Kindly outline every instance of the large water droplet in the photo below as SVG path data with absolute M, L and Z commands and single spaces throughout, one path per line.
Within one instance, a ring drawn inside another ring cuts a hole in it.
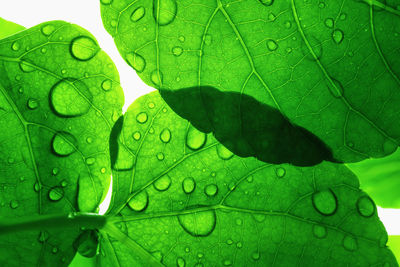
M 49 190 L 48 196 L 51 201 L 58 201 L 62 199 L 64 195 L 64 189 L 63 191 L 62 187 L 53 187 L 53 188 Z
M 218 189 L 217 185 L 213 184 L 208 184 L 210 185 L 206 185 L 204 189 L 205 194 L 210 197 L 214 196 L 218 193 Z
M 326 237 L 327 233 L 327 231 L 325 227 L 320 225 L 314 225 L 313 228 L 313 232 L 314 236 L 321 239 Z
M 344 35 L 343 31 L 339 29 L 335 29 L 332 34 L 332 37 L 334 41 L 336 44 L 340 44 L 343 40 L 344 39 Z
M 178 218 L 180 224 L 185 231 L 191 235 L 197 237 L 204 237 L 210 235 L 214 231 L 216 223 L 216 215 L 214 210 L 210 210 L 208 211 L 203 211 L 190 213 L 179 215 Z
M 46 24 L 48 25 L 43 26 L 41 30 L 44 35 L 47 36 L 51 35 L 54 31 L 55 30 L 55 26 L 51 24 Z
M 271 6 L 273 4 L 274 0 L 259 0 L 260 3 L 266 6 Z
M 171 133 L 169 129 L 167 128 L 165 128 L 165 130 L 164 128 L 160 134 L 160 140 L 165 143 L 166 143 L 170 142 L 171 138 Z
M 32 98 L 29 98 L 27 103 L 27 107 L 32 110 L 37 109 L 39 105 L 39 103 L 36 99 Z
M 35 67 L 32 64 L 32 63 L 25 61 L 21 61 L 19 64 L 19 66 L 22 71 L 27 73 L 35 71 Z
M 337 198 L 333 191 L 329 189 L 325 190 L 324 190 L 317 192 L 315 192 L 312 197 L 312 202 L 315 209 L 320 213 L 327 216 L 332 215 L 336 212 L 337 208 Z
M 357 246 L 357 242 L 355 238 L 351 236 L 345 236 L 343 240 L 343 245 L 345 249 L 349 251 L 353 251 L 357 249 L 358 245 Z
M 96 255 L 98 246 L 99 236 L 98 232 L 95 230 L 85 230 L 80 234 L 78 238 L 74 241 L 73 246 L 78 252 L 81 255 L 88 258 L 94 257 Z
M 154 70 L 150 75 L 151 80 L 155 86 L 161 86 L 162 84 L 163 79 L 163 75 L 162 75 L 161 71 L 157 70 Z
M 156 21 L 160 26 L 164 26 L 170 24 L 175 18 L 177 10 L 177 5 L 175 1 L 176 0 L 153 0 L 153 15 Z
M 186 144 L 189 148 L 193 150 L 197 150 L 204 146 L 204 145 L 206 142 L 207 136 L 205 133 L 201 132 L 192 126 L 190 126 L 186 137 Z
M 234 154 L 224 146 L 222 144 L 218 144 L 217 148 L 215 149 L 217 149 L 217 153 L 220 158 L 224 160 L 228 160 L 232 158 Z
M 148 201 L 149 199 L 148 195 L 146 191 L 142 191 L 129 200 L 128 204 L 130 208 L 131 208 L 135 211 L 139 211 L 138 212 L 142 211 L 146 209 L 148 205 Z
M 188 177 L 184 179 L 182 183 L 182 188 L 185 193 L 188 194 L 192 193 L 195 189 L 196 185 L 195 181 L 192 177 Z
M 144 17 L 145 13 L 145 8 L 143 7 L 139 7 L 137 8 L 132 12 L 130 17 L 131 21 L 136 22 L 140 20 Z
M 128 64 L 139 73 L 143 72 L 146 66 L 146 62 L 144 58 L 140 55 L 136 53 L 130 53 L 125 56 L 125 57 Z
M 50 101 L 53 109 L 57 114 L 61 116 L 72 117 L 80 116 L 85 114 L 89 111 L 93 97 L 88 88 L 82 81 L 75 80 L 68 78 L 62 80 L 54 85 L 51 91 L 50 96 Z
M 77 140 L 76 139 L 73 135 L 67 132 L 59 132 L 54 135 L 54 136 L 52 140 L 52 148 L 53 152 L 60 156 L 67 156 L 71 154 L 76 151 L 77 144 Z
M 360 215 L 365 217 L 369 217 L 373 215 L 375 212 L 375 205 L 370 197 L 366 196 L 363 196 L 359 198 L 357 202 L 357 209 Z
M 155 189 L 159 191 L 163 191 L 167 190 L 170 186 L 172 181 L 171 182 L 171 178 L 167 175 L 165 175 L 155 181 L 153 185 Z
M 91 59 L 98 53 L 100 49 L 98 45 L 92 38 L 85 36 L 81 36 L 72 40 L 70 48 L 71 54 L 74 58 L 82 61 L 86 61 Z

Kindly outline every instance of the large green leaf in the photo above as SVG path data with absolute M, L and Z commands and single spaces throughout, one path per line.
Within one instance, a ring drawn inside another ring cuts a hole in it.
M 108 140 L 114 121 L 120 116 L 123 103 L 123 94 L 119 84 L 119 77 L 114 65 L 110 59 L 99 47 L 93 36 L 79 26 L 59 21 L 44 23 L 11 36 L 0 41 L 0 223 L 17 217 L 58 213 L 66 214 L 72 211 L 95 211 L 109 186 L 111 173 Z M 80 229 L 36 232 L 24 232 L 0 236 L 0 266 L 66 266 L 75 253 L 71 243 L 79 235 Z
M 387 0 L 383 3 L 376 0 L 343 1 L 297 0 L 274 1 L 270 0 L 137 0 L 103 0 L 101 9 L 104 26 L 114 38 L 120 53 L 146 83 L 162 90 L 164 94 L 176 92 L 183 88 L 210 86 L 222 92 L 234 92 L 253 97 L 258 101 L 280 111 L 292 123 L 305 128 L 325 142 L 332 149 L 334 158 L 340 161 L 355 162 L 370 157 L 382 157 L 394 152 L 400 141 L 400 115 L 398 108 L 400 101 L 400 52 L 398 48 L 400 27 L 398 0 Z M 192 99 L 185 107 L 202 106 L 204 100 L 200 97 Z M 224 113 L 233 127 L 241 127 L 240 117 L 231 120 L 228 113 Z M 188 109 L 189 119 L 195 123 L 197 110 Z M 180 109 L 182 102 L 170 102 L 172 109 Z M 245 117 L 256 116 L 258 111 L 251 111 Z
M 397 266 L 394 256 L 386 246 L 387 235 L 376 213 L 375 204 L 359 187 L 357 178 L 343 165 L 324 163 L 311 167 L 297 167 L 288 164 L 280 165 L 267 164 L 254 158 L 242 158 L 235 156 L 211 136 L 200 132 L 173 112 L 161 98 L 157 91 L 139 99 L 132 105 L 124 116 L 123 124 L 118 126 L 119 134 L 112 146 L 119 144 L 114 168 L 113 180 L 114 196 L 110 213 L 115 215 L 116 226 L 103 232 L 100 261 L 103 266 L 141 266 L 152 265 L 156 259 L 167 266 L 220 266 L 225 265 L 252 266 Z M 111 233 L 115 239 L 108 236 L 107 231 Z
M 385 158 L 379 159 L 369 159 L 362 162 L 349 164 L 347 165 L 358 177 L 360 181 L 361 187 L 364 190 L 373 198 L 377 205 L 386 208 L 400 208 L 400 150 L 397 150 L 395 153 Z
M 22 26 L 6 20 L 2 18 L 0 18 L 0 39 L 2 39 L 17 32 L 24 30 L 25 28 Z

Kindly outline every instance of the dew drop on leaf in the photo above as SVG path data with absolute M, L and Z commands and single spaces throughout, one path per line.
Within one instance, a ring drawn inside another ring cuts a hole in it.
M 147 113 L 143 112 L 139 113 L 136 117 L 137 122 L 143 124 L 147 122 L 148 118 L 148 117 Z
M 40 185 L 37 183 L 35 183 L 34 186 L 34 190 L 35 192 L 39 192 L 40 190 Z
M 312 202 L 315 209 L 320 213 L 327 216 L 332 215 L 336 212 L 337 208 L 337 198 L 333 191 L 329 189 L 325 190 L 324 190 L 316 192 L 312 195 Z
M 325 238 L 327 234 L 327 231 L 325 227 L 320 225 L 314 225 L 313 228 L 313 232 L 314 236 L 320 239 Z
M 137 131 L 132 134 L 133 139 L 137 141 L 140 140 L 141 136 L 141 133 Z
M 131 14 L 130 18 L 132 22 L 136 22 L 140 20 L 144 17 L 145 13 L 145 8 L 143 7 L 139 7 L 135 9 Z
M 54 85 L 51 91 L 50 96 L 50 101 L 53 109 L 58 115 L 62 116 L 71 117 L 80 116 L 86 114 L 89 110 L 91 106 L 91 102 L 93 97 L 88 88 L 83 82 L 71 79 L 64 79 Z
M 62 187 L 66 187 L 68 185 L 67 181 L 63 180 L 61 183 L 61 185 Z
M 344 35 L 343 31 L 339 29 L 335 29 L 332 34 L 332 37 L 334 41 L 336 44 L 340 44 L 343 40 L 344 39 Z
M 19 43 L 15 41 L 15 42 L 12 43 L 11 48 L 13 51 L 18 51 L 20 48 L 20 44 Z
M 101 85 L 102 89 L 106 91 L 107 91 L 111 90 L 112 86 L 112 81 L 108 79 L 107 79 L 103 81 Z
M 176 0 L 153 0 L 153 15 L 158 25 L 163 26 L 170 24 L 175 18 L 177 10 L 177 5 L 175 1 Z
M 192 177 L 188 177 L 184 179 L 182 183 L 182 188 L 185 193 L 188 194 L 192 193 L 195 189 L 196 185 L 195 181 Z
M 351 251 L 352 251 L 356 250 L 358 246 L 357 247 L 357 242 L 355 238 L 351 236 L 345 236 L 343 240 L 343 246 L 346 250 Z
M 186 265 L 186 263 L 184 259 L 180 257 L 178 257 L 176 261 L 177 267 L 185 267 Z
M 53 187 L 53 188 L 49 190 L 48 196 L 51 201 L 58 201 L 62 199 L 64 195 L 64 192 L 62 188 L 60 187 Z
M 272 22 L 276 20 L 276 15 L 272 13 L 269 13 L 268 18 L 269 21 Z
M 52 173 L 54 176 L 58 175 L 59 171 L 59 168 L 55 167 L 54 169 L 53 167 Z
M 372 216 L 375 212 L 375 205 L 370 197 L 366 196 L 361 196 L 358 200 L 356 206 L 357 204 L 357 209 L 360 215 L 364 217 L 368 217 Z
M 172 182 L 170 177 L 167 175 L 165 175 L 155 181 L 153 185 L 156 190 L 161 191 L 165 191 L 170 187 L 171 183 Z
M 203 211 L 184 214 L 184 213 L 178 216 L 179 223 L 186 232 L 193 236 L 198 237 L 204 237 L 210 235 L 214 231 L 216 224 L 216 215 L 214 210 L 210 210 L 206 211 Z
M 277 177 L 282 178 L 286 175 L 286 171 L 285 168 L 281 167 L 277 168 L 276 167 L 275 172 Z
M 45 36 L 49 36 L 50 35 L 54 32 L 55 28 L 55 26 L 50 24 L 46 24 L 48 25 L 44 25 L 41 30 L 41 31 Z
M 395 152 L 397 150 L 398 146 L 398 144 L 394 141 L 390 139 L 389 139 L 385 140 L 385 141 L 383 145 L 383 151 L 385 155 L 391 154 Z
M 10 203 L 10 207 L 13 209 L 15 209 L 19 207 L 19 202 L 16 200 L 11 200 Z
M 35 67 L 30 64 L 29 62 L 25 61 L 21 61 L 19 64 L 19 66 L 21 70 L 22 71 L 26 73 L 29 73 L 35 71 Z
M 128 204 L 131 209 L 138 212 L 142 211 L 146 209 L 148 205 L 148 201 L 149 199 L 148 195 L 146 191 L 142 191 L 129 200 Z
M 85 36 L 81 36 L 72 40 L 70 48 L 71 54 L 74 58 L 78 60 L 85 61 L 92 59 L 99 51 L 100 49 L 98 45 L 92 38 Z
M 105 5 L 109 5 L 114 1 L 112 0 L 100 0 L 101 4 Z
M 151 80 L 154 85 L 157 86 L 161 86 L 163 80 L 163 76 L 161 72 L 162 71 L 156 70 L 154 70 L 150 75 Z
M 164 160 L 165 157 L 163 153 L 161 152 L 160 152 L 156 154 L 157 159 L 160 161 Z
M 180 56 L 183 52 L 183 48 L 179 46 L 176 46 L 172 48 L 172 52 L 174 56 Z
M 333 78 L 331 78 L 330 81 L 327 81 L 327 85 L 329 90 L 333 97 L 338 98 L 343 97 L 344 91 L 342 84 L 337 80 Z
M 217 149 L 217 153 L 220 158 L 224 160 L 228 160 L 232 158 L 234 154 L 224 146 L 222 144 L 218 144 L 216 148 Z
M 224 260 L 223 263 L 224 266 L 231 266 L 233 264 L 232 261 L 227 259 L 228 260 Z
M 143 72 L 146 66 L 146 62 L 144 58 L 140 55 L 136 53 L 130 53 L 125 55 L 125 57 L 128 64 L 139 73 Z
M 86 164 L 89 165 L 93 165 L 95 162 L 96 161 L 95 158 L 91 157 L 88 157 L 86 160 Z
M 171 131 L 167 128 L 165 128 L 165 130 L 164 128 L 160 134 L 160 139 L 163 143 L 167 143 L 170 142 L 171 138 Z
M 210 197 L 214 196 L 218 193 L 218 189 L 217 185 L 213 184 L 208 184 L 210 185 L 206 185 L 204 189 L 205 194 Z
M 49 237 L 49 233 L 46 231 L 40 231 L 38 238 L 38 241 L 41 243 L 43 243 L 47 241 Z
M 259 0 L 260 3 L 266 6 L 271 6 L 273 4 L 274 0 Z
M 60 156 L 67 156 L 71 154 L 76 151 L 77 141 L 75 137 L 71 134 L 67 132 L 59 132 L 54 135 L 54 136 L 52 140 L 52 148 L 53 152 Z
M 284 28 L 290 29 L 292 25 L 291 21 L 286 21 L 284 25 L 286 27 Z
M 331 18 L 327 18 L 325 21 L 325 26 L 329 28 L 333 28 L 334 26 L 334 20 Z
M 33 98 L 29 98 L 27 103 L 27 107 L 32 110 L 34 110 L 38 108 L 39 104 L 37 100 Z
M 193 150 L 197 150 L 204 146 L 204 145 L 206 142 L 207 136 L 205 133 L 201 132 L 195 128 L 191 126 L 190 125 L 186 138 L 186 144 L 189 148 Z
M 152 102 L 151 101 L 148 105 L 149 108 L 152 109 L 155 107 L 155 104 Z
M 348 16 L 344 13 L 342 13 L 339 18 L 341 19 L 339 20 L 343 20 L 342 21 L 346 19 L 347 17 Z
M 270 39 L 268 40 L 267 41 L 267 46 L 268 50 L 273 51 L 277 50 L 278 46 L 278 45 L 274 40 Z
M 253 260 L 259 260 L 260 258 L 260 254 L 257 250 L 256 252 L 253 252 L 251 256 Z

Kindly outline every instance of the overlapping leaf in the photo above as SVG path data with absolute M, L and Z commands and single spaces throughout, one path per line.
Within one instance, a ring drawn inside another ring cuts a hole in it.
M 100 262 L 103 266 L 147 266 L 157 261 L 167 266 L 327 266 L 397 266 L 394 256 L 386 246 L 387 234 L 377 216 L 375 204 L 359 187 L 356 177 L 343 165 L 324 163 L 311 167 L 296 167 L 288 164 L 280 165 L 270 165 L 252 158 L 242 158 L 235 156 L 211 136 L 198 131 L 187 121 L 175 114 L 161 98 L 157 91 L 137 100 L 129 109 L 114 132 L 113 153 L 115 159 L 113 179 L 114 199 L 110 213 L 116 215 L 117 226 L 111 230 L 114 237 L 119 236 L 119 242 L 103 232 Z
M 110 167 L 108 139 L 114 122 L 120 116 L 123 103 L 123 94 L 119 84 L 119 76 L 111 60 L 99 47 L 93 36 L 79 26 L 60 21 L 55 21 L 42 24 L 18 33 L 0 41 L 0 220 L 7 220 L 17 217 L 76 211 L 95 211 L 110 183 Z M 73 240 L 78 236 L 80 229 L 34 232 L 24 232 L 0 236 L 0 266 L 60 266 L 67 265 L 75 252 L 72 246 Z
M 204 103 L 202 97 L 188 99 L 189 103 L 183 106 L 181 101 L 169 101 L 168 94 L 179 94 L 182 88 L 194 88 L 198 90 L 206 86 L 212 87 L 222 92 L 232 92 L 249 96 L 281 113 L 292 123 L 308 130 L 326 143 L 333 153 L 333 158 L 339 161 L 354 162 L 370 157 L 382 157 L 394 152 L 400 141 L 399 111 L 400 97 L 400 52 L 398 45 L 400 38 L 400 14 L 397 1 L 354 1 L 286 0 L 282 1 L 264 0 L 155 0 L 151 1 L 113 0 L 103 0 L 101 9 L 104 26 L 114 38 L 120 53 L 146 83 L 161 90 L 164 97 L 174 110 L 186 108 L 182 114 L 195 125 L 200 123 L 197 116 L 199 110 L 191 107 L 202 107 L 203 111 L 213 113 Z M 256 116 L 259 109 L 243 111 L 233 119 L 229 111 L 241 109 L 240 102 L 219 115 L 227 120 L 233 129 L 251 127 L 240 118 Z M 298 147 L 283 142 L 283 150 L 290 149 L 299 154 Z M 247 141 L 257 139 L 259 135 L 248 136 Z M 275 144 L 276 139 L 272 138 L 266 143 Z M 281 162 L 292 162 L 288 158 L 283 158 Z M 257 149 L 253 154 L 259 156 Z M 262 119 L 268 122 L 269 117 Z

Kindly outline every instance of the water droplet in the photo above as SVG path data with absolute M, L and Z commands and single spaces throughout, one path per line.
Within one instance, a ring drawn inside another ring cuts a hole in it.
M 398 144 L 394 141 L 390 139 L 386 139 L 383 145 L 383 151 L 385 155 L 388 155 L 393 153 L 397 150 L 398 146 Z
M 226 259 L 226 260 L 223 261 L 223 265 L 226 266 L 231 266 L 233 264 L 231 260 Z
M 342 84 L 337 80 L 333 78 L 331 78 L 331 79 L 327 81 L 327 85 L 329 90 L 333 97 L 338 98 L 343 97 L 344 91 Z
M 54 153 L 61 156 L 67 156 L 71 154 L 76 151 L 77 143 L 77 141 L 75 137 L 71 134 L 67 132 L 59 132 L 54 135 L 54 136 L 52 140 L 52 148 Z
M 90 144 L 93 142 L 93 138 L 89 137 L 87 137 L 86 140 L 87 143 Z
M 276 169 L 275 170 L 276 176 L 280 178 L 283 178 L 285 176 L 286 172 L 285 168 L 281 167 L 280 167 Z
M 145 13 L 145 8 L 143 7 L 139 7 L 137 8 L 132 12 L 130 17 L 131 21 L 136 22 L 140 20 L 144 17 Z
M 125 57 L 128 64 L 135 70 L 139 73 L 143 72 L 146 66 L 146 62 L 144 58 L 140 55 L 136 53 L 130 53 L 125 56 Z
M 344 35 L 343 31 L 339 29 L 335 29 L 332 34 L 332 37 L 334 41 L 336 44 L 340 44 L 343 40 L 344 39 Z
M 313 228 L 313 232 L 314 236 L 321 239 L 326 237 L 327 233 L 327 231 L 325 227 L 323 226 L 318 225 L 314 225 Z
M 156 190 L 161 191 L 165 191 L 170 187 L 171 183 L 172 182 L 170 177 L 167 175 L 165 175 L 155 181 L 153 185 Z
M 32 63 L 25 61 L 21 61 L 19 64 L 20 69 L 24 72 L 27 73 L 32 72 L 36 70 L 34 66 L 33 67 Z
M 152 102 L 151 101 L 148 105 L 149 108 L 152 109 L 155 107 L 155 104 Z
M 186 137 L 186 144 L 189 148 L 193 150 L 197 150 L 203 147 L 206 142 L 207 136 L 205 133 L 199 131 L 195 128 L 192 126 L 190 126 Z
M 224 160 L 228 160 L 232 158 L 234 154 L 224 146 L 222 144 L 218 144 L 216 150 L 217 148 L 217 153 L 220 158 Z
M 74 58 L 78 60 L 85 61 L 92 59 L 99 51 L 100 49 L 98 45 L 92 38 L 85 36 L 81 36 L 72 40 L 70 48 L 71 54 Z
M 89 165 L 93 165 L 95 163 L 96 159 L 92 157 L 90 157 L 86 159 L 86 164 Z
M 253 260 L 259 260 L 260 258 L 260 254 L 257 250 L 256 252 L 253 252 L 251 256 Z
M 259 0 L 260 3 L 266 6 L 271 6 L 273 4 L 274 0 Z
M 171 138 L 171 133 L 169 129 L 167 128 L 165 128 L 165 130 L 164 128 L 160 134 L 160 140 L 165 143 L 166 143 L 170 142 Z
M 149 130 L 149 133 L 152 134 L 155 132 L 154 128 L 152 126 Z
M 290 29 L 292 25 L 291 21 L 286 21 L 284 25 L 286 27 L 284 28 Z
M 182 183 L 182 188 L 185 193 L 188 194 L 192 193 L 195 189 L 196 185 L 195 181 L 192 177 L 188 177 L 184 179 Z
M 112 0 L 100 0 L 101 4 L 105 5 L 109 5 L 114 1 Z
M 214 231 L 216 224 L 216 215 L 214 210 L 209 210 L 207 211 L 203 211 L 184 214 L 178 216 L 179 223 L 186 232 L 193 236 L 198 237 L 204 237 L 210 235 Z
M 137 141 L 140 140 L 141 136 L 141 133 L 137 131 L 132 134 L 133 139 Z
M 52 169 L 52 174 L 55 176 L 57 176 L 59 172 L 59 168 L 56 167 Z
M 138 212 L 142 211 L 146 209 L 148 205 L 148 201 L 149 199 L 148 194 L 146 191 L 142 191 L 129 200 L 128 204 L 131 209 Z
M 269 12 L 268 19 L 268 20 L 272 22 L 276 20 L 276 15 L 271 12 L 270 14 Z
M 333 28 L 334 26 L 334 20 L 331 18 L 327 18 L 325 21 L 325 26 L 329 28 Z
M 204 191 L 207 196 L 211 197 L 215 196 L 218 192 L 218 188 L 217 185 L 213 184 L 208 184 L 210 185 L 205 186 Z
M 174 56 L 180 56 L 183 52 L 183 48 L 179 46 L 176 46 L 172 48 L 172 52 Z
M 20 75 L 16 75 L 15 78 L 16 81 L 20 81 L 21 80 L 21 76 Z
M 43 243 L 47 241 L 49 237 L 49 233 L 46 231 L 42 231 L 39 233 L 38 240 L 41 243 Z
M 243 223 L 242 219 L 239 218 L 235 220 L 236 224 L 236 225 L 241 226 Z
M 147 113 L 143 112 L 142 112 L 138 114 L 137 114 L 136 118 L 137 122 L 141 123 L 142 124 L 146 123 L 148 119 L 148 117 Z
M 58 248 L 57 247 L 53 247 L 52 249 L 52 253 L 55 254 L 58 252 Z
M 153 14 L 155 19 L 158 24 L 158 25 L 163 26 L 170 24 L 175 18 L 177 10 L 177 5 L 175 1 L 176 0 L 153 0 Z
M 357 204 L 357 209 L 360 215 L 364 217 L 368 217 L 372 216 L 375 212 L 375 205 L 371 198 L 367 196 L 361 196 L 358 200 L 356 206 Z
M 152 81 L 154 85 L 159 86 L 161 86 L 163 80 L 163 76 L 161 72 L 158 70 L 154 70 L 151 74 L 150 76 L 151 80 Z
M 15 209 L 19 207 L 19 202 L 16 200 L 11 200 L 10 203 L 10 207 L 13 209 Z
M 80 116 L 86 114 L 89 110 L 91 106 L 91 102 L 93 97 L 88 88 L 82 81 L 75 80 L 67 78 L 62 80 L 54 85 L 51 91 L 50 95 L 50 99 L 53 110 L 60 116 L 73 117 Z
M 39 192 L 40 190 L 40 185 L 37 183 L 35 183 L 34 186 L 34 190 L 35 192 Z
M 104 167 L 100 169 L 100 172 L 103 174 L 107 173 L 106 172 L 106 168 Z
M 243 246 L 244 245 L 240 242 L 239 241 L 236 245 L 237 248 L 241 249 Z
M 112 86 L 112 81 L 108 79 L 106 80 L 104 80 L 101 85 L 101 86 L 103 90 L 107 91 L 111 90 Z
M 64 180 L 61 182 L 61 186 L 64 187 L 66 187 L 68 184 L 68 182 Z
M 345 249 L 349 251 L 353 251 L 357 249 L 358 245 L 357 247 L 357 242 L 355 238 L 351 236 L 345 236 L 343 240 L 343 245 Z
M 333 191 L 329 189 L 325 190 L 324 190 L 316 192 L 312 195 L 312 202 L 315 209 L 320 213 L 327 216 L 332 215 L 336 212 L 337 208 L 337 198 Z
M 322 9 L 325 8 L 325 3 L 324 2 L 320 2 L 318 6 L 320 6 L 318 7 Z
M 62 199 L 64 195 L 64 190 L 60 187 L 54 187 L 49 191 L 48 196 L 51 201 L 58 201 Z
M 179 257 L 179 259 L 178 257 L 176 261 L 177 267 L 184 267 L 186 266 L 186 262 L 185 261 L 183 258 Z
M 51 24 L 46 24 L 48 25 L 43 26 L 41 30 L 44 35 L 47 36 L 51 35 L 54 31 L 55 30 L 55 26 Z
M 341 19 L 339 20 L 343 20 L 341 21 L 345 20 L 347 16 L 346 13 L 342 13 L 339 18 Z
M 15 42 L 12 43 L 11 48 L 12 50 L 17 51 L 20 49 L 20 44 L 19 43 L 15 41 Z
M 41 53 L 45 54 L 47 51 L 47 49 L 46 48 L 42 48 L 41 51 Z
M 32 110 L 34 110 L 38 108 L 39 104 L 39 103 L 36 99 L 32 98 L 29 98 L 27 103 L 27 107 Z
M 185 37 L 184 36 L 180 36 L 178 39 L 181 43 L 185 42 Z
M 267 41 L 267 48 L 271 51 L 275 51 L 278 47 L 278 45 L 274 40 L 270 39 L 268 40 Z
M 160 152 L 156 154 L 157 159 L 160 161 L 164 160 L 165 157 L 163 153 L 161 152 Z

